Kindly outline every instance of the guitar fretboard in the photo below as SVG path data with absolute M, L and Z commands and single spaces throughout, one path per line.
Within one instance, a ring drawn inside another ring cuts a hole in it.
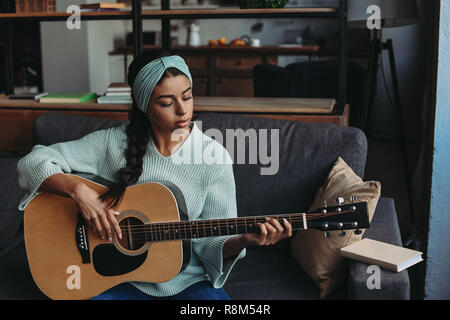
M 153 223 L 141 227 L 145 230 L 145 237 L 147 241 L 158 241 L 177 240 L 224 236 L 252 233 L 258 233 L 260 229 L 258 224 L 266 222 L 265 217 L 258 217 L 247 217 L 228 219 L 206 220 L 187 221 L 163 223 Z M 269 216 L 270 218 L 277 219 L 284 229 L 283 217 L 292 225 L 292 230 L 304 229 L 305 225 L 303 221 L 303 214 L 291 214 L 287 215 Z

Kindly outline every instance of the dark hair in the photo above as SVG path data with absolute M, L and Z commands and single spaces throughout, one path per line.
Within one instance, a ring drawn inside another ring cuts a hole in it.
M 123 197 L 126 187 L 137 183 L 143 171 L 143 159 L 146 153 L 149 140 L 153 134 L 150 122 L 148 119 L 147 114 L 140 110 L 137 105 L 134 97 L 132 93 L 132 108 L 129 112 L 129 122 L 126 129 L 127 139 L 127 147 L 124 153 L 126 160 L 126 166 L 120 169 L 117 173 L 117 180 L 105 194 L 101 195 L 100 199 L 104 201 L 109 201 L 108 206 L 113 207 L 119 205 Z M 140 70 L 149 62 L 153 59 L 147 56 L 141 55 L 135 58 L 129 67 L 128 74 L 128 85 L 132 88 L 136 77 Z M 159 84 L 164 79 L 170 76 L 174 77 L 185 74 L 175 68 L 167 68 L 158 83 Z

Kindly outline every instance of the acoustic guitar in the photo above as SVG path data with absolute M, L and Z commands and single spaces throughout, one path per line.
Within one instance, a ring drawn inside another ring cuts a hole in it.
M 185 199 L 179 189 L 171 183 L 145 183 L 128 187 L 120 204 L 115 210 L 121 213 L 116 217 L 122 231 L 122 239 L 117 239 L 114 233 L 112 241 L 101 239 L 94 230 L 88 228 L 80 213 L 77 205 L 71 198 L 45 192 L 38 194 L 26 207 L 24 215 L 24 230 L 26 250 L 31 272 L 35 282 L 42 292 L 52 299 L 88 299 L 120 283 L 132 281 L 157 283 L 167 281 L 178 275 L 189 262 L 191 254 L 191 239 L 210 237 L 216 237 L 258 232 L 258 223 L 265 222 L 265 216 L 252 216 L 224 219 L 188 221 Z M 326 206 L 310 213 L 294 213 L 269 216 L 280 221 L 285 218 L 291 223 L 293 230 L 317 229 L 324 231 L 338 230 L 342 236 L 347 229 L 355 229 L 358 234 L 361 228 L 369 227 L 366 201 L 343 204 L 341 198 L 337 206 Z M 107 191 L 109 183 L 97 177 L 89 177 L 70 174 L 101 194 Z

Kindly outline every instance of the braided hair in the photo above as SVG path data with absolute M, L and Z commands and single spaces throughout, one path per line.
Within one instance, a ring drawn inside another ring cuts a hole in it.
M 153 136 L 151 125 L 146 113 L 145 113 L 138 108 L 135 98 L 132 93 L 132 108 L 129 112 L 129 122 L 126 128 L 127 142 L 127 147 L 124 153 L 126 161 L 126 165 L 117 172 L 117 182 L 114 183 L 107 192 L 100 196 L 101 200 L 107 202 L 109 206 L 113 208 L 119 205 L 123 197 L 126 187 L 137 183 L 143 171 L 143 159 L 146 153 L 150 137 Z M 152 60 L 149 56 L 139 55 L 133 61 L 130 65 L 128 71 L 128 84 L 132 89 L 136 77 L 141 69 Z M 185 74 L 175 68 L 167 68 L 157 85 L 161 83 L 163 79 L 170 77 L 174 77 Z

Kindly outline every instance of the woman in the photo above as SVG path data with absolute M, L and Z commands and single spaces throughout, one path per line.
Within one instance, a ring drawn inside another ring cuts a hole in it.
M 120 239 L 122 236 L 114 208 L 120 201 L 126 187 L 138 183 L 168 181 L 176 185 L 182 192 L 186 202 L 189 220 L 230 218 L 237 217 L 234 177 L 230 156 L 222 145 L 202 133 L 192 120 L 193 111 L 192 78 L 184 60 L 178 56 L 166 56 L 151 61 L 145 56 L 138 56 L 129 67 L 128 83 L 132 89 L 133 107 L 129 114 L 129 124 L 93 132 L 78 140 L 55 144 L 48 147 L 36 145 L 31 152 L 18 163 L 19 185 L 28 192 L 19 204 L 19 209 L 24 210 L 27 204 L 42 190 L 70 197 L 77 203 L 84 218 L 100 237 L 111 239 L 113 231 Z M 95 299 L 146 299 L 163 298 L 186 299 L 230 299 L 222 288 L 235 262 L 245 256 L 245 247 L 252 245 L 269 245 L 292 235 L 292 227 L 284 220 L 284 227 L 276 220 L 268 219 L 260 226 L 260 233 L 235 236 L 197 239 L 192 240 L 192 257 L 187 267 L 171 280 L 163 283 L 152 283 L 132 282 L 119 285 L 99 295 Z M 208 148 L 226 159 L 226 164 L 192 164 L 173 161 L 175 154 L 199 147 L 203 150 Z M 116 183 L 102 196 L 84 184 L 73 180 L 67 173 L 72 171 L 92 173 Z

